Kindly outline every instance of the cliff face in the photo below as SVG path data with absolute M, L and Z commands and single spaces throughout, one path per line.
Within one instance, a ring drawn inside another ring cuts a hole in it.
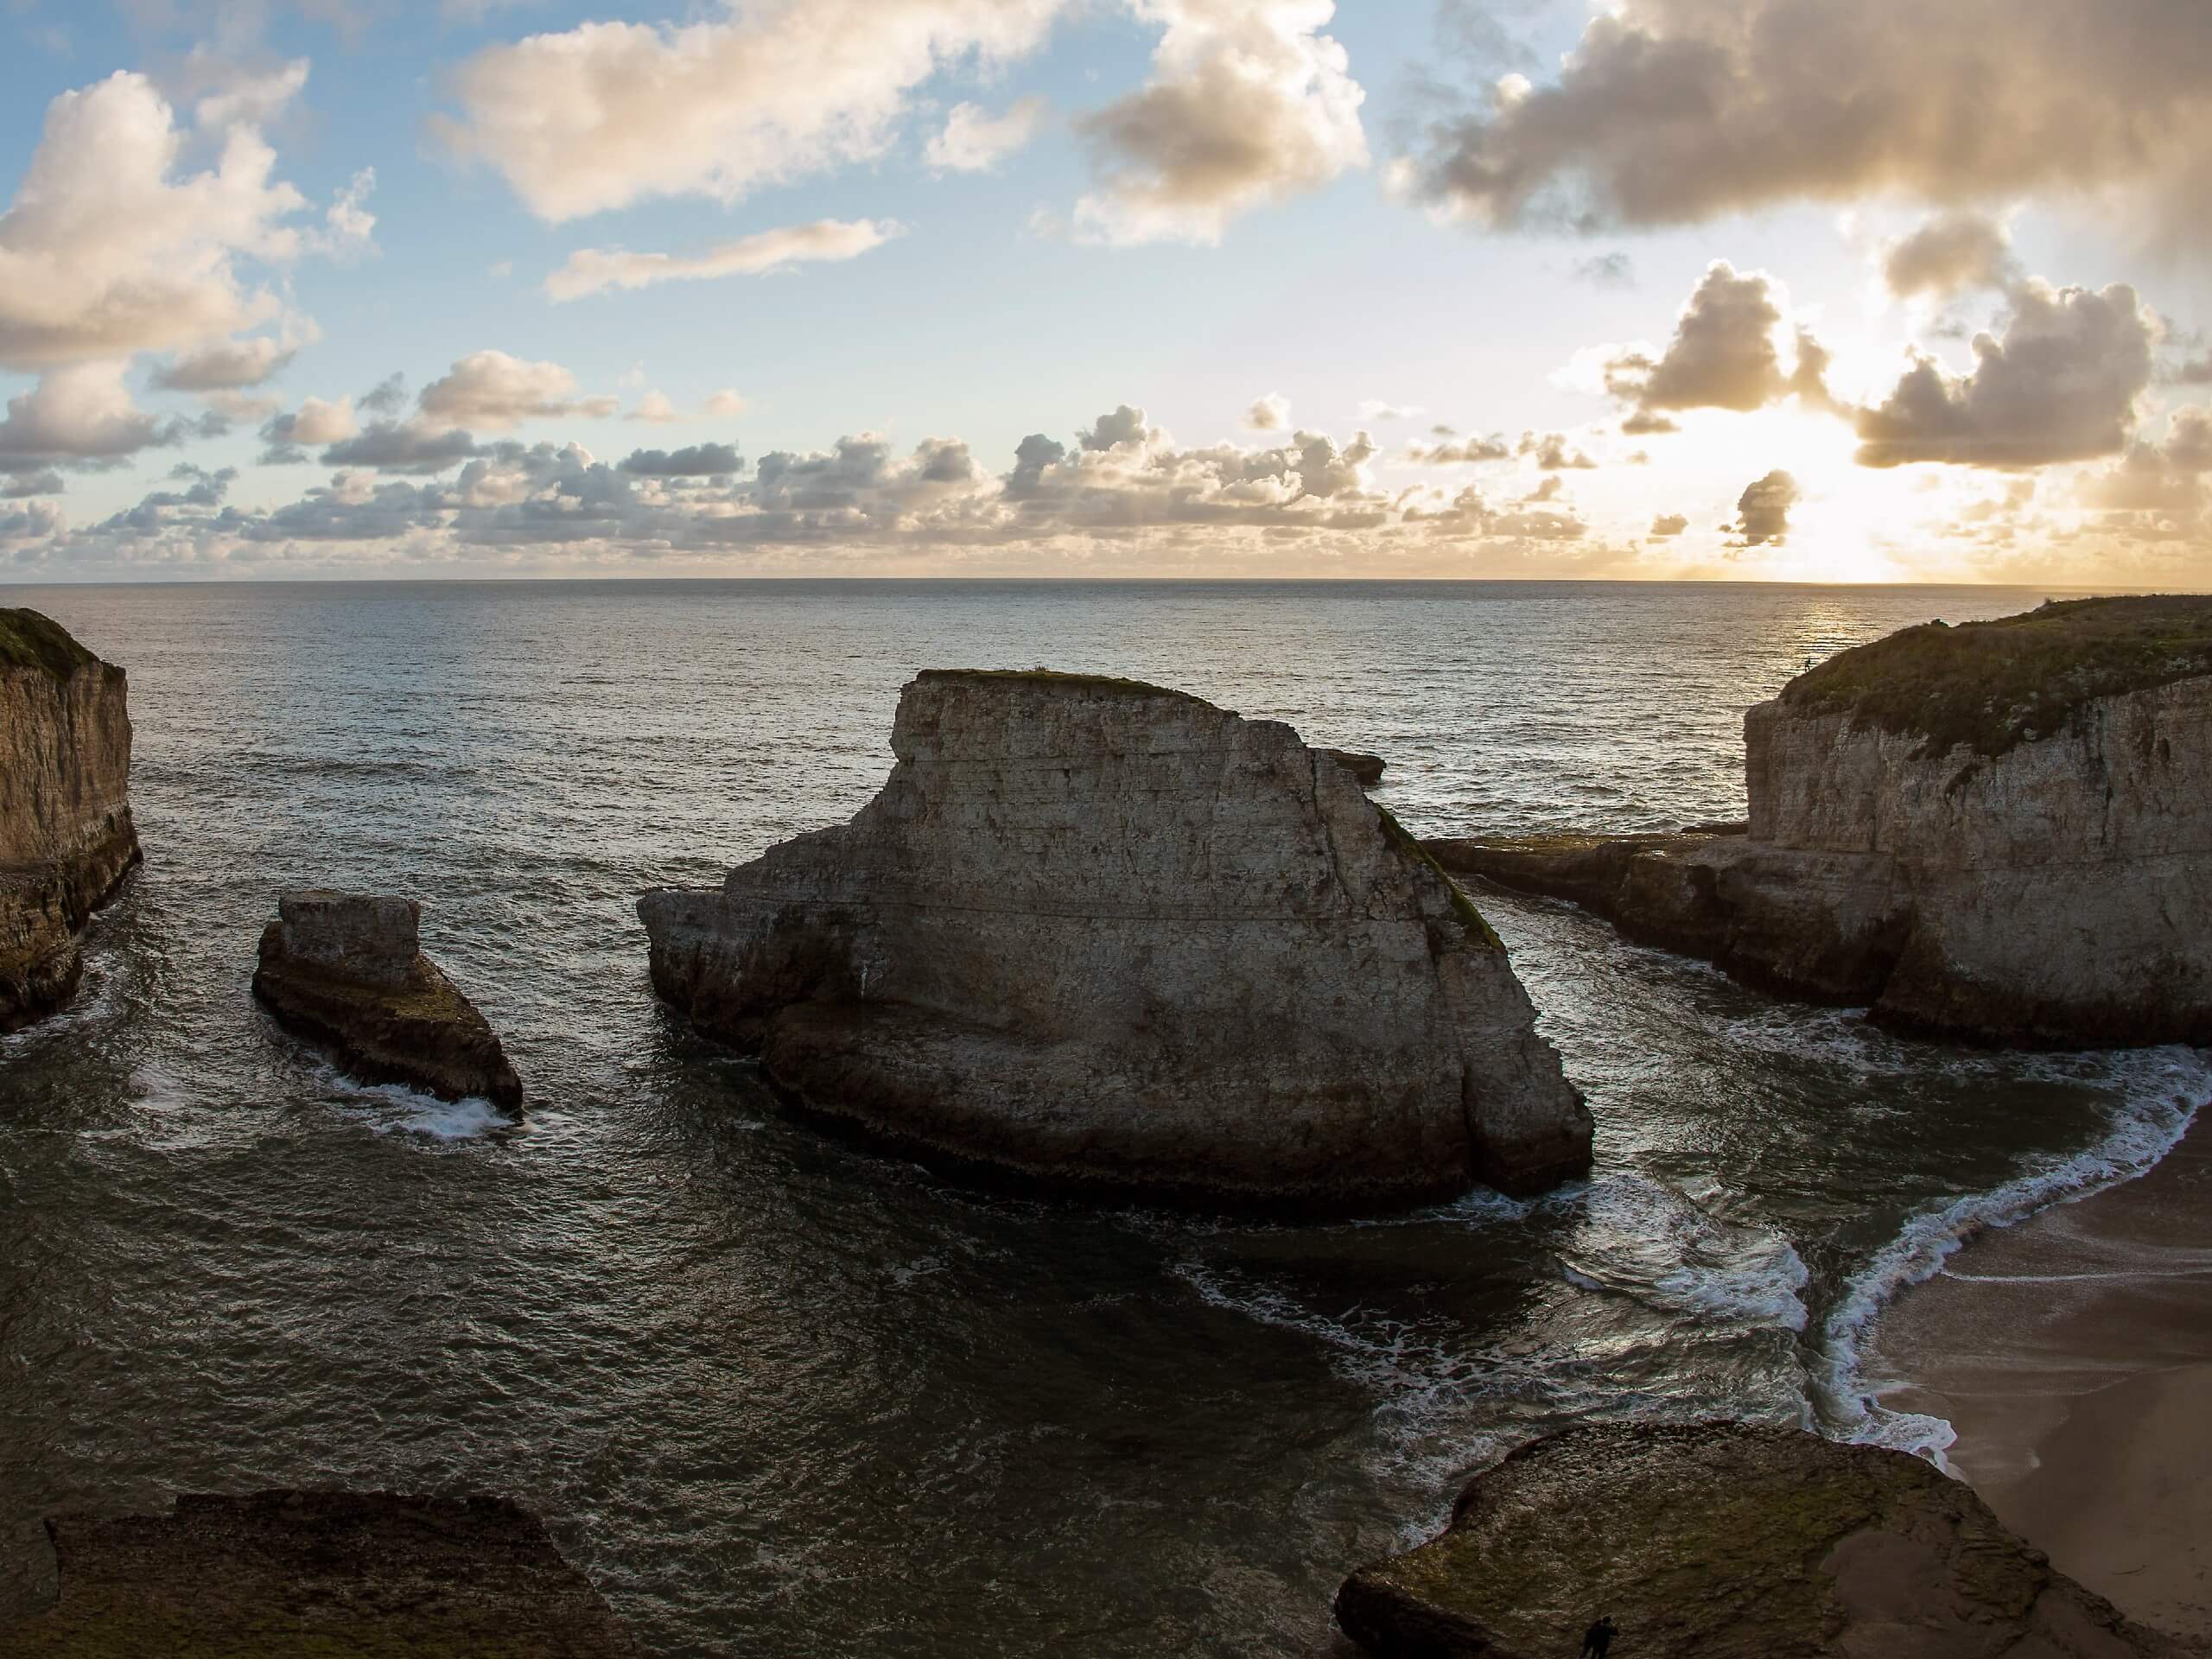
M 1569 1653 L 1600 1614 L 1615 1621 L 1620 1652 L 1649 1659 L 1764 1659 L 1771 1655 L 1926 1659 L 2035 1655 L 2045 1659 L 2179 1658 L 2179 1643 L 2128 1621 L 2002 1527 L 1972 1491 L 1909 1454 L 1826 1441 L 1793 1430 L 1711 1424 L 1575 1428 L 1523 1449 L 1469 1484 L 1444 1535 L 1421 1548 L 1356 1572 L 1337 1598 L 1338 1624 L 1370 1654 L 1400 1659 L 1538 1659 Z
M 1970 626 L 1952 679 L 1929 679 L 1917 725 L 1891 680 L 1900 652 L 1816 670 L 1745 716 L 1748 834 L 1459 841 L 1431 848 L 1447 866 L 1584 902 L 1641 939 L 1713 958 L 1750 981 L 1790 993 L 1867 1004 L 1896 1023 L 1993 1040 L 2088 1044 L 2212 1040 L 2212 671 L 2178 647 L 2133 690 L 2110 673 L 2087 680 L 2096 691 L 2054 707 L 2047 690 L 2030 730 L 1990 723 L 2005 702 L 2003 682 L 1984 683 Z M 2128 620 L 2144 604 L 2164 624 L 2212 615 L 2212 602 L 2094 601 L 2096 618 Z M 2003 624 L 2032 645 L 2079 621 L 2073 607 L 2056 606 Z M 1910 630 L 1911 666 L 1940 668 L 1944 639 Z M 1832 685 L 1852 673 L 1889 701 L 1853 707 Z M 2056 671 L 2079 677 L 2104 666 L 2094 641 Z
M 881 793 L 848 825 L 802 836 L 734 871 L 720 893 L 655 892 L 641 900 L 657 988 L 706 1033 L 760 1052 L 770 1077 L 806 1106 L 912 1145 L 1058 1184 L 1143 1190 L 1187 1199 L 1345 1208 L 1447 1196 L 1480 1179 L 1518 1191 L 1544 1186 L 1586 1168 L 1591 1126 L 1497 941 L 1471 906 L 1363 794 L 1351 773 L 1276 722 L 1248 721 L 1192 697 L 1124 682 L 1055 675 L 931 672 L 906 688 L 892 736 L 897 764 Z
M 92 911 L 106 902 L 141 856 L 128 798 L 131 736 L 124 670 L 99 661 L 53 621 L 33 611 L 0 610 L 0 1029 L 14 1029 L 54 1010 L 73 993 L 82 969 L 76 937 Z

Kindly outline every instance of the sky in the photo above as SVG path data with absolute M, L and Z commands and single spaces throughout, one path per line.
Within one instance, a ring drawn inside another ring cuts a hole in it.
M 2179 588 L 2212 586 L 2212 10 L 2198 0 L 0 0 L 0 576 L 16 581 L 705 575 L 1921 580 Z

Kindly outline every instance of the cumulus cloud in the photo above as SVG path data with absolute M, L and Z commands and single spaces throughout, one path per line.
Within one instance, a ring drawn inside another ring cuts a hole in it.
M 1288 400 L 1279 393 L 1270 392 L 1255 400 L 1249 408 L 1243 418 L 1243 423 L 1247 429 L 1257 431 L 1287 430 L 1290 424 L 1291 406 Z
M 137 407 L 124 383 L 125 363 L 114 361 L 82 364 L 51 371 L 29 391 L 8 399 L 5 420 L 0 420 L 0 474 L 50 473 L 55 467 L 96 469 L 119 463 L 144 449 L 181 443 L 188 436 L 221 430 L 220 417 L 210 416 L 211 425 L 198 425 L 175 418 L 162 419 Z
M 433 131 L 454 155 L 493 167 L 534 214 L 555 223 L 659 197 L 697 195 L 731 204 L 753 191 L 881 155 L 890 144 L 913 91 L 943 67 L 971 57 L 998 63 L 1022 56 L 1038 46 L 1064 0 L 733 0 L 684 25 L 599 22 L 486 48 L 461 65 L 453 79 L 461 113 L 434 122 Z
M 1954 211 L 1930 217 L 1909 234 L 1885 245 L 1882 254 L 1883 275 L 1891 291 L 1903 298 L 1926 294 L 1941 299 L 1976 288 L 2003 288 L 2017 277 L 2008 233 L 2001 224 L 1980 213 Z
M 953 106 L 942 130 L 930 139 L 924 156 L 929 167 L 938 171 L 986 172 L 1027 145 L 1032 139 L 1047 109 L 1046 99 L 1033 96 L 1022 99 L 1001 115 L 994 117 L 979 105 L 964 101 Z
M 619 410 L 619 400 L 611 397 L 580 397 L 574 374 L 556 362 L 524 360 L 497 350 L 480 350 L 456 361 L 447 374 L 423 388 L 417 400 L 421 417 L 433 427 L 508 429 L 529 419 L 576 416 L 602 419 Z
M 1576 262 L 1571 272 L 1576 279 L 1594 287 L 1610 289 L 1633 288 L 1636 283 L 1633 260 L 1626 251 L 1616 250 L 1601 255 L 1592 256 Z
M 1656 516 L 1648 532 L 1653 539 L 1671 539 L 1681 536 L 1688 529 L 1688 520 L 1685 515 L 1675 513 Z
M 845 261 L 863 254 L 904 233 L 904 227 L 893 220 L 822 221 L 777 228 L 721 245 L 696 256 L 592 249 L 578 251 L 544 280 L 544 292 L 556 302 L 569 302 L 613 288 L 632 289 L 665 282 L 759 275 L 803 263 Z
M 1424 411 L 1418 405 L 1400 405 L 1376 399 L 1366 399 L 1358 404 L 1357 413 L 1360 419 L 1373 423 L 1393 422 L 1413 418 Z
M 1428 447 L 1415 445 L 1408 449 L 1406 459 L 1408 463 L 1445 466 L 1492 463 L 1511 460 L 1516 449 L 1501 435 L 1459 437 L 1449 427 L 1440 426 L 1431 434 L 1440 441 Z
M 2136 423 L 2138 401 L 2152 382 L 2157 321 L 2126 285 L 2056 289 L 2031 278 L 2012 289 L 2004 332 L 1974 336 L 1973 371 L 1957 377 L 1931 355 L 1919 354 L 1881 404 L 1857 412 L 1859 464 L 1880 467 L 1923 461 L 2004 469 L 2095 459 L 2122 451 Z
M 2202 519 L 2212 513 L 2212 488 L 2208 488 L 2207 474 L 2212 474 L 2212 410 L 2185 404 L 2172 413 L 2164 444 L 2136 441 L 2119 461 L 2079 480 L 2075 492 L 2082 505 L 2103 512 L 2136 516 L 2139 529 Z
M 259 459 L 263 465 L 299 464 L 308 459 L 302 446 L 334 445 L 359 435 L 360 427 L 350 397 L 343 397 L 333 402 L 310 397 L 304 399 L 297 411 L 274 415 L 261 429 L 260 435 L 267 447 Z
M 1549 472 L 1596 469 L 1598 463 L 1580 449 L 1573 448 L 1564 434 L 1556 432 L 1540 435 L 1531 431 L 1523 433 L 1515 452 L 1519 456 L 1534 458 L 1540 470 Z
M 1785 329 L 1786 292 L 1764 272 L 1738 273 L 1724 259 L 1713 264 L 1680 313 L 1666 350 L 1655 356 L 1649 347 L 1617 348 L 1600 353 L 1603 389 L 1633 407 L 1622 429 L 1632 435 L 1675 429 L 1665 412 L 1710 408 L 1750 412 L 1795 394 L 1816 405 L 1826 406 L 1827 353 L 1805 328 Z M 1795 359 L 1786 370 L 1779 341 L 1787 333 Z
M 1333 0 L 1130 0 L 1140 17 L 1165 25 L 1147 86 L 1077 120 L 1077 130 L 1091 147 L 1099 175 L 1096 188 L 1077 203 L 1077 233 L 1117 245 L 1168 240 L 1217 243 L 1229 219 L 1258 207 L 1320 187 L 1369 160 L 1359 111 L 1365 93 L 1351 75 L 1345 50 L 1320 30 L 1334 14 Z
M 734 418 L 744 413 L 747 407 L 746 400 L 734 389 L 724 388 L 711 393 L 702 408 L 706 416 L 715 418 Z
M 143 351 L 183 351 L 175 372 L 220 375 L 224 341 L 285 315 L 283 301 L 241 273 L 247 264 L 281 264 L 326 246 L 320 236 L 288 223 L 308 206 L 297 190 L 275 178 L 276 154 L 240 111 L 203 101 L 196 129 L 180 128 L 169 104 L 143 75 L 124 73 L 53 100 L 41 137 L 11 205 L 0 216 L 0 366 L 36 371 L 76 363 L 126 359 Z M 214 165 L 196 174 L 179 168 L 188 143 L 214 149 Z M 269 348 L 240 345 L 247 354 Z
M 1578 226 L 1686 224 L 1794 200 L 1846 200 L 1887 192 L 1961 206 L 2005 196 L 2145 183 L 2186 209 L 2185 181 L 2212 157 L 2212 35 L 2200 0 L 2107 0 L 2090 15 L 2075 0 L 1618 0 L 1595 16 L 1551 81 L 1501 81 L 1458 118 L 1434 123 L 1403 169 L 1407 187 L 1440 210 L 1503 226 L 1535 220 Z
M 1749 547 L 1781 543 L 1787 538 L 1789 511 L 1802 499 L 1796 480 L 1786 471 L 1774 470 L 1745 487 L 1738 503 L 1738 521 L 1732 528 L 1741 539 L 1732 545 Z
M 466 430 L 437 428 L 417 420 L 373 423 L 354 436 L 327 447 L 321 459 L 325 466 L 367 468 L 387 473 L 435 474 L 481 454 L 474 438 Z
M 156 389 L 201 392 L 242 390 L 261 385 L 289 364 L 297 353 L 296 344 L 264 336 L 218 341 L 179 356 L 155 372 L 151 383 Z
M 633 475 L 665 478 L 735 474 L 743 469 L 744 462 L 732 445 L 710 443 L 689 447 L 677 451 L 636 449 L 621 464 L 621 470 Z

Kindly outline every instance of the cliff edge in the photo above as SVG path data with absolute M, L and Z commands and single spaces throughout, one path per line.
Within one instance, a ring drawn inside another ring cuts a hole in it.
M 2131 1623 L 2004 1529 L 1971 1490 L 1907 1453 L 1829 1441 L 1796 1430 L 1716 1422 L 1676 1426 L 1604 1426 L 1573 1428 L 1517 1451 L 1465 1487 L 1446 1531 L 1426 1545 L 1357 1571 L 1338 1593 L 1338 1622 L 1367 1652 L 1389 1659 L 1539 1659 L 1570 1654 L 1598 1618 L 1611 1617 L 1622 1653 L 1643 1659 L 1764 1659 L 1778 1655 L 1860 1659 L 2176 1659 L 2188 1650 L 2164 1635 Z
M 1446 868 L 1582 903 L 1639 940 L 1707 957 L 1762 988 L 1866 1006 L 1891 1023 L 1980 1040 L 2072 1046 L 2212 1042 L 2212 598 L 2147 597 L 2070 601 L 1988 623 L 1921 626 L 1834 657 L 1745 715 L 1748 824 L 1743 832 L 1630 836 L 1468 837 L 1429 844 Z
M 1243 718 L 1193 696 L 1132 682 L 1052 672 L 926 671 L 904 690 L 891 740 L 897 763 L 880 793 L 847 825 L 804 835 L 733 871 L 719 892 L 654 891 L 640 900 L 656 988 L 706 1033 L 760 1052 L 768 1077 L 804 1106 L 914 1147 L 1053 1185 L 1136 1192 L 1188 1202 L 1342 1211 L 1445 1198 L 1480 1181 L 1524 1192 L 1580 1174 L 1588 1166 L 1591 1125 L 1498 942 L 1473 906 L 1337 762 L 1306 747 L 1287 725 Z
M 83 969 L 77 937 L 92 912 L 109 901 L 141 855 L 128 798 L 131 741 L 124 671 L 99 659 L 53 620 L 33 610 L 0 608 L 0 1030 L 15 1030 L 56 1010 L 73 995 Z

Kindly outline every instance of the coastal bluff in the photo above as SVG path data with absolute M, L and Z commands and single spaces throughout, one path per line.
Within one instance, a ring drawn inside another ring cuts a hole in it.
M 419 948 L 420 906 L 410 899 L 313 890 L 284 895 L 261 940 L 252 991 L 279 1021 L 331 1049 L 342 1070 L 367 1083 L 399 1083 L 453 1102 L 478 1096 L 508 1112 L 520 1111 L 524 1097 L 521 1082 L 485 1017 Z
M 1551 1659 L 1573 1653 L 1585 1629 L 1603 1613 L 1618 1626 L 1618 1652 L 1642 1659 L 2180 1659 L 2193 1649 L 2123 1618 L 2111 1605 L 2054 1570 L 2043 1554 L 2005 1530 L 1970 1489 L 1909 1453 L 1833 1442 L 1793 1429 L 1714 1422 L 1674 1426 L 1599 1426 L 1570 1429 L 1517 1451 L 1466 1485 L 1441 1536 L 1354 1573 L 1338 1592 L 1335 1611 L 1342 1630 L 1376 1659 Z
M 221 1656 L 223 1659 L 639 1659 L 639 1651 L 588 1580 L 563 1558 L 540 1520 L 513 1502 L 493 1497 L 435 1498 L 390 1493 L 275 1491 L 242 1496 L 181 1495 L 168 1515 L 121 1516 L 65 1516 L 48 1520 L 60 1593 L 52 1608 L 0 1632 L 0 1651 L 12 1659 L 153 1659 L 153 1656 Z
M 0 608 L 0 1031 L 18 1029 L 60 1008 L 76 989 L 83 967 L 77 938 L 93 911 L 108 902 L 142 856 L 128 797 L 132 737 L 124 670 L 102 661 L 51 620 L 34 610 Z
M 1128 680 L 1037 671 L 926 671 L 904 689 L 891 736 L 896 763 L 880 793 L 849 823 L 796 837 L 732 872 L 719 891 L 656 890 L 640 899 L 655 988 L 702 1033 L 760 1054 L 766 1077 L 799 1105 L 909 1147 L 1035 1184 L 1218 1206 L 1344 1211 L 1442 1199 L 1480 1183 L 1527 1193 L 1584 1173 L 1592 1126 L 1497 938 L 1474 907 L 1339 764 L 1308 748 L 1287 724 L 1244 718 L 1194 696 Z
M 1710 959 L 1748 982 L 1783 994 L 1866 1007 L 1886 1023 L 1974 1040 L 2068 1046 L 2212 1042 L 2212 598 L 2146 597 L 2066 601 L 1991 622 L 1921 625 L 1838 655 L 1798 677 L 1744 720 L 1750 820 L 1739 833 L 1459 838 L 1427 843 L 1446 868 L 1584 905 L 1639 941 Z

